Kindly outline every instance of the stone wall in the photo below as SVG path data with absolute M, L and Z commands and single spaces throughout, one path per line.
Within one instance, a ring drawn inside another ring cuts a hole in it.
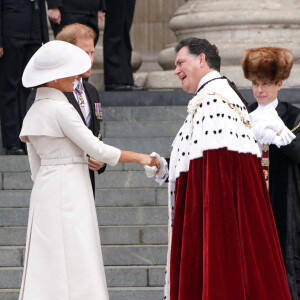
M 141 55 L 143 63 L 139 71 L 160 70 L 161 68 L 157 62 L 158 53 L 172 43 L 177 41 L 175 34 L 169 27 L 169 22 L 174 15 L 175 11 L 186 1 L 182 0 L 136 0 L 135 14 L 131 33 L 133 49 Z

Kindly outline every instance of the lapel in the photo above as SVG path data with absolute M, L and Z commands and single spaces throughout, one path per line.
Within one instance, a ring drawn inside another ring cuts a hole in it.
M 89 87 L 88 83 L 84 80 L 83 79 L 83 84 L 85 93 L 88 103 L 91 113 L 91 119 L 89 128 L 94 132 L 95 130 L 95 109 L 94 105 L 93 96 L 91 94 L 91 89 Z
M 84 80 L 83 79 L 83 84 L 85 93 L 87 100 L 89 106 L 91 111 L 91 120 L 89 128 L 93 133 L 96 137 L 97 136 L 100 129 L 100 124 L 96 117 L 94 103 L 97 101 L 99 101 L 97 93 L 96 96 L 97 90 Z M 86 125 L 85 120 L 82 113 L 79 105 L 76 99 L 72 91 L 72 93 L 64 93 L 68 100 L 74 107 L 77 111 Z
M 74 107 L 77 111 L 85 124 L 85 119 L 83 115 L 78 102 L 77 101 L 77 100 L 74 95 L 73 92 L 66 92 L 64 93 L 68 100 Z
M 278 106 L 277 104 L 276 110 L 281 119 L 285 118 L 285 116 L 287 112 L 287 110 L 285 106 L 279 101 L 278 102 Z

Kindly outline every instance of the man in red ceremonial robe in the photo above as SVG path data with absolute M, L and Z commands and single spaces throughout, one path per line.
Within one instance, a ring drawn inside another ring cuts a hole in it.
M 176 47 L 175 73 L 182 82 L 183 91 L 196 94 L 188 106 L 188 115 L 174 140 L 169 165 L 169 245 L 165 292 L 165 299 L 178 300 L 284 300 L 291 299 L 288 286 L 281 252 L 267 189 L 262 170 L 260 158 L 260 150 L 252 130 L 247 109 L 232 83 L 219 73 L 221 60 L 216 46 L 203 39 L 190 38 L 180 41 Z M 166 177 L 166 165 L 158 173 L 155 180 L 162 182 Z M 156 153 L 151 154 L 159 158 L 163 167 L 163 159 Z M 151 168 L 146 169 L 147 176 L 151 177 Z

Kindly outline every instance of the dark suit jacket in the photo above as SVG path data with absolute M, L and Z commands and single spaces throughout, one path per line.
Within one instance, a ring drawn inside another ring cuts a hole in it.
M 47 20 L 46 15 L 45 0 L 36 0 L 32 1 L 28 0 L 0 0 L 0 47 L 4 46 L 3 45 L 3 38 L 8 37 L 19 38 L 17 39 L 33 40 L 41 43 L 49 40 Z
M 48 5 L 48 9 L 59 8 L 61 12 L 61 24 L 56 24 L 50 21 L 55 37 L 59 31 L 65 26 L 74 23 L 80 23 L 88 26 L 92 28 L 96 33 L 95 44 L 96 45 L 99 37 L 98 16 L 98 10 L 106 11 L 106 4 L 105 0 L 47 0 Z
M 99 95 L 97 90 L 94 86 L 87 82 L 88 81 L 83 80 L 83 84 L 85 92 L 91 111 L 91 122 L 89 128 L 93 133 L 96 136 L 98 136 L 100 129 L 100 123 L 97 119 L 95 113 L 95 103 L 99 103 L 100 101 Z M 69 101 L 74 107 L 77 110 L 83 121 L 85 124 L 85 120 L 78 103 L 73 93 L 64 93 L 67 98 Z M 36 93 L 36 89 L 33 89 L 28 98 L 27 104 L 26 108 L 29 109 L 33 103 L 35 99 Z M 95 197 L 95 180 L 94 171 L 89 170 L 89 172 L 94 195 Z M 106 168 L 106 165 L 98 171 L 98 175 L 104 172 Z
M 52 0 L 47 0 L 48 8 L 49 9 L 56 8 L 60 8 L 61 12 L 71 13 L 92 14 L 98 14 L 96 13 L 100 10 L 106 11 L 106 4 L 105 0 Z

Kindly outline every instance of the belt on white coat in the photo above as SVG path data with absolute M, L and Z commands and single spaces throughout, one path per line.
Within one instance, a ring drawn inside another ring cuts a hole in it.
M 87 164 L 89 159 L 89 157 L 78 157 L 74 156 L 76 157 L 57 158 L 49 159 L 41 159 L 41 166 L 62 165 L 73 164 Z

